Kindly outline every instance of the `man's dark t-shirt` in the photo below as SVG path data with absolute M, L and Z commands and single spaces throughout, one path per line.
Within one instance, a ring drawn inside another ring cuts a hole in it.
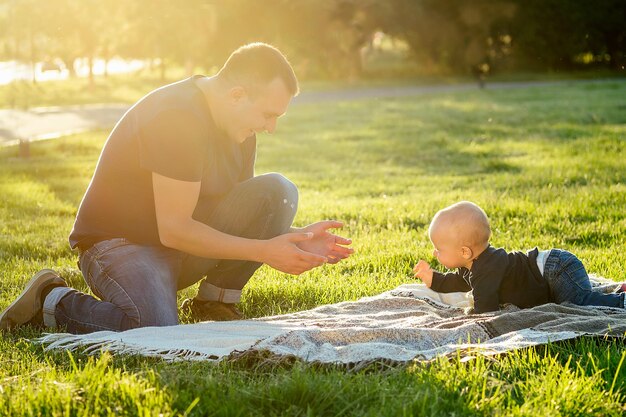
M 499 305 L 509 303 L 522 308 L 528 308 L 550 302 L 550 290 L 547 282 L 541 274 L 537 265 L 537 247 L 528 253 L 516 252 L 507 253 L 504 249 L 488 246 L 473 263 L 471 269 L 461 268 L 454 272 L 444 274 L 434 271 L 431 287 L 435 291 L 445 293 L 458 291 L 462 292 L 473 291 L 474 305 L 474 313 L 480 313 L 499 310 Z
M 160 245 L 155 213 L 152 183 L 152 172 L 177 180 L 202 183 L 200 195 L 204 207 L 211 208 L 237 184 L 253 176 L 256 151 L 256 139 L 253 135 L 241 144 L 232 141 L 215 127 L 204 94 L 194 82 L 199 76 L 195 76 L 158 89 L 148 94 L 128 110 L 112 131 L 105 144 L 94 175 L 80 206 L 74 226 L 69 238 L 71 247 L 85 249 L 99 241 L 115 238 L 125 238 L 134 243 L 150 245 Z

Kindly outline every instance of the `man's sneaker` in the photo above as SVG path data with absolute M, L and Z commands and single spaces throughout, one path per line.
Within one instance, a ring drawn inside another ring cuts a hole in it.
M 202 321 L 224 321 L 239 320 L 243 319 L 243 314 L 236 308 L 234 304 L 229 304 L 216 301 L 204 301 L 193 298 L 191 299 L 185 299 L 181 306 L 181 311 L 195 322 Z
M 54 287 L 67 287 L 65 280 L 49 269 L 44 269 L 35 274 L 30 281 L 26 284 L 25 288 L 18 298 L 0 314 L 0 329 L 9 330 L 25 324 L 43 325 L 43 314 L 42 310 L 45 297 Z

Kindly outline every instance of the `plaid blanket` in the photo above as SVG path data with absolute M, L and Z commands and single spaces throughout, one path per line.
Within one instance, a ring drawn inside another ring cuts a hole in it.
M 86 335 L 48 334 L 37 340 L 49 349 L 85 349 L 92 352 L 104 349 L 112 352 L 156 356 L 169 360 L 218 360 L 238 352 L 269 351 L 277 355 L 292 355 L 307 361 L 330 363 L 353 363 L 384 359 L 396 361 L 428 360 L 440 355 L 459 354 L 463 357 L 478 354 L 497 354 L 515 349 L 588 335 L 623 337 L 626 333 L 626 310 L 622 309 L 549 304 L 523 310 L 509 304 L 497 312 L 481 314 L 466 314 L 472 303 L 471 295 L 463 293 L 439 294 L 420 284 L 407 284 L 373 297 L 323 306 L 305 311 L 250 320 L 227 322 L 207 322 L 166 327 L 148 327 L 119 332 L 98 332 Z M 614 290 L 616 282 L 596 279 L 596 286 L 605 291 Z

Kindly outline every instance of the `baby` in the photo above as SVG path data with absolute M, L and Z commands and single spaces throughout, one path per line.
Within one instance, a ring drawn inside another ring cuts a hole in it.
M 414 266 L 415 277 L 419 278 L 429 287 L 435 291 L 444 293 L 473 291 L 475 313 L 497 311 L 501 304 L 511 303 L 521 308 L 527 308 L 551 302 L 559 303 L 568 302 L 579 305 L 605 306 L 623 308 L 625 302 L 624 283 L 621 293 L 603 293 L 592 290 L 588 275 L 581 261 L 574 254 L 558 249 L 540 251 L 536 248 L 527 253 L 506 251 L 500 248 L 496 249 L 489 244 L 491 231 L 488 219 L 484 211 L 474 203 L 463 201 L 445 208 L 436 213 L 429 227 L 429 237 L 435 249 L 433 254 L 446 268 L 458 270 L 443 274 L 434 270 L 422 259 Z

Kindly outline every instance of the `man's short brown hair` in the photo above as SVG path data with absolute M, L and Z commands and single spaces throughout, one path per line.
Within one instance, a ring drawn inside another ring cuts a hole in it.
M 219 76 L 248 87 L 267 84 L 277 78 L 282 80 L 290 93 L 295 97 L 299 91 L 298 81 L 292 67 L 286 57 L 276 48 L 268 44 L 257 42 L 259 43 L 251 43 L 240 47 L 231 54 L 219 72 Z

